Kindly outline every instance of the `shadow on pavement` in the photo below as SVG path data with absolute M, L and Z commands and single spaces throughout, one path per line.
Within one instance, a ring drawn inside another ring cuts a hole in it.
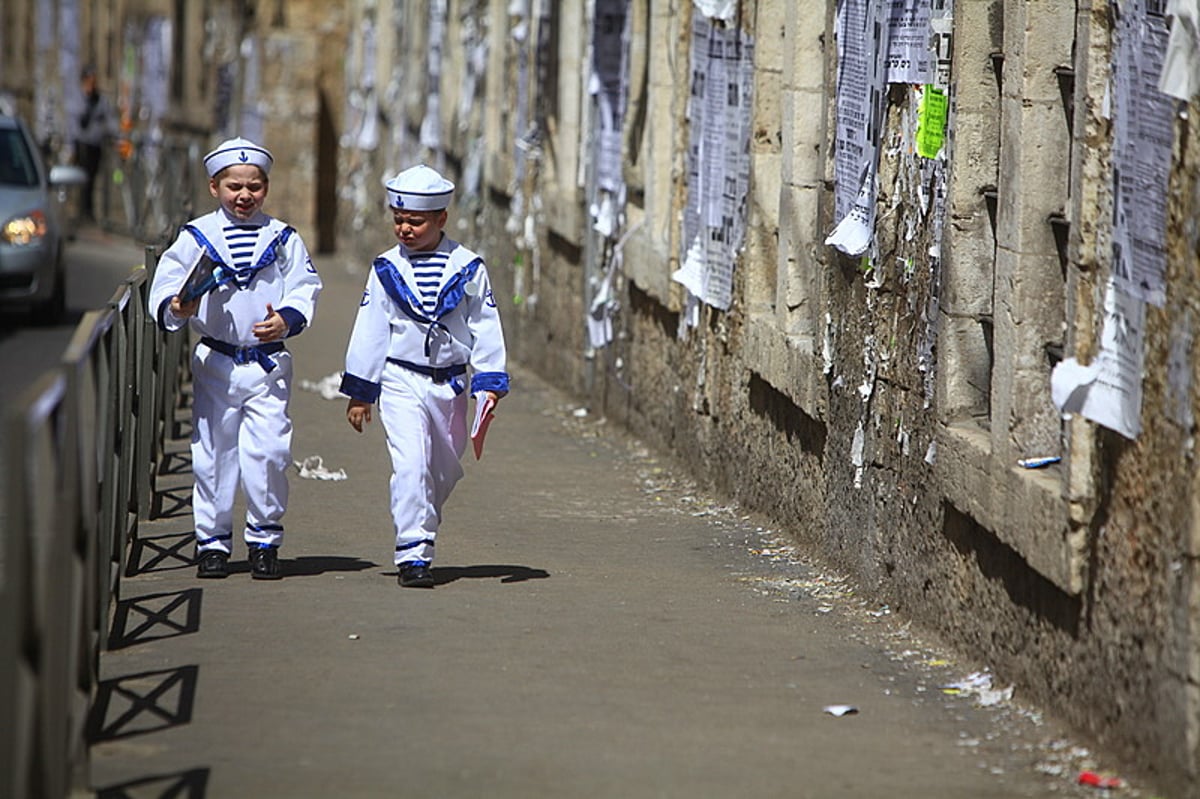
M 199 588 L 190 588 L 179 592 L 160 593 L 122 599 L 117 604 L 108 645 L 109 650 L 116 650 L 135 644 L 175 637 L 196 632 L 199 628 L 201 592 Z
M 361 571 L 378 566 L 379 564 L 353 557 L 333 556 L 302 556 L 293 559 L 280 557 L 280 563 L 282 564 L 284 577 L 314 576 L 331 572 L 348 572 Z M 230 562 L 230 573 L 249 572 L 249 567 L 246 562 Z
M 140 536 L 133 541 L 126 570 L 126 576 L 134 576 L 151 572 L 158 572 L 189 568 L 193 566 L 194 535 L 190 531 L 158 536 Z
M 151 796 L 174 799 L 203 799 L 206 793 L 209 776 L 209 768 L 196 768 L 178 773 L 146 777 L 121 784 L 99 789 L 96 794 L 97 799 L 131 799 L 135 797 Z
M 156 519 L 162 518 L 167 519 L 190 516 L 192 511 L 191 502 L 192 486 L 188 484 L 167 488 L 160 488 L 155 491 L 151 516 Z
M 193 664 L 176 668 L 131 675 L 99 682 L 88 725 L 88 741 L 92 745 L 160 731 L 189 723 L 193 713 L 198 667 Z
M 513 565 L 478 565 L 463 567 L 435 567 L 431 569 L 436 585 L 442 585 L 454 582 L 461 579 L 489 579 L 500 578 L 500 582 L 505 583 L 521 582 L 533 579 L 546 579 L 551 575 L 545 570 Z

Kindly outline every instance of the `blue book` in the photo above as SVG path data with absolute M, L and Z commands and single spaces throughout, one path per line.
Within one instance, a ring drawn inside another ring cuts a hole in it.
M 226 282 L 226 270 L 222 265 L 215 261 L 206 253 L 202 253 L 199 260 L 189 274 L 178 294 L 182 303 L 189 303 L 201 297 Z

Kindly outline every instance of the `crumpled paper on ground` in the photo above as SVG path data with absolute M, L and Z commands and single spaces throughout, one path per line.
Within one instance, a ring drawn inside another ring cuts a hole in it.
M 322 480 L 339 481 L 348 479 L 344 469 L 330 470 L 324 467 L 322 457 L 315 455 L 306 458 L 302 461 L 294 462 L 301 478 Z
M 340 385 L 342 377 L 342 372 L 336 372 L 318 381 L 304 380 L 298 381 L 298 387 L 303 390 L 319 393 L 325 399 L 338 399 L 346 396 L 340 392 Z
M 986 671 L 972 673 L 962 680 L 942 686 L 942 693 L 949 695 L 975 696 L 976 704 L 983 707 L 988 707 L 1012 700 L 1013 690 L 1012 686 L 1002 689 L 993 688 L 991 675 Z

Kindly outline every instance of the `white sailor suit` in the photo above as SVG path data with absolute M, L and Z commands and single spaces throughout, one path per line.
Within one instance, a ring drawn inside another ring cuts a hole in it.
M 407 249 L 401 244 L 380 255 L 373 263 L 349 342 L 341 391 L 353 399 L 378 404 L 393 470 L 390 482 L 391 508 L 395 531 L 395 563 L 432 562 L 443 505 L 463 473 L 460 460 L 467 443 L 467 401 L 465 375 L 470 367 L 470 391 L 507 392 L 506 351 L 499 317 L 484 261 L 467 248 L 443 235 L 435 254 L 446 258 L 434 304 L 432 287 L 421 288 Z M 423 304 L 422 293 L 432 298 Z
M 188 321 L 199 340 L 192 356 L 193 400 L 192 466 L 194 475 L 193 511 L 197 551 L 232 551 L 234 501 L 240 483 L 247 502 L 244 539 L 248 545 L 279 546 L 285 533 L 282 520 L 287 505 L 292 427 L 288 407 L 292 370 L 291 358 L 282 341 L 261 344 L 252 333 L 254 324 L 264 319 L 268 302 L 287 321 L 289 337 L 298 334 L 311 322 L 322 285 L 303 241 L 293 228 L 261 212 L 248 221 L 238 220 L 221 208 L 189 222 L 158 262 L 148 299 L 149 311 L 167 331 L 179 330 Z M 188 320 L 175 316 L 168 306 L 204 252 L 218 264 L 223 283 L 201 298 L 196 314 Z

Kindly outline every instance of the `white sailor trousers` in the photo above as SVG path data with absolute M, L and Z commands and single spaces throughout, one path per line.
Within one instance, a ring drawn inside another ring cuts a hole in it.
M 247 544 L 279 545 L 283 537 L 283 519 L 288 499 L 287 469 L 291 466 L 292 423 L 288 414 L 288 400 L 293 368 L 290 354 L 285 349 L 270 356 L 277 366 L 268 372 L 256 361 L 238 365 L 232 357 L 213 350 L 202 343 L 197 346 L 192 361 L 194 399 L 193 404 L 192 464 L 194 476 L 193 514 L 198 551 L 232 551 L 233 514 L 237 490 L 241 487 L 247 504 L 243 537 Z
M 389 362 L 382 378 L 379 406 L 392 465 L 390 485 L 391 508 L 395 532 L 395 564 L 416 561 L 432 562 L 443 506 L 464 471 L 460 460 L 467 442 L 467 399 L 465 393 L 456 393 L 451 383 L 436 383 L 430 378 Z

